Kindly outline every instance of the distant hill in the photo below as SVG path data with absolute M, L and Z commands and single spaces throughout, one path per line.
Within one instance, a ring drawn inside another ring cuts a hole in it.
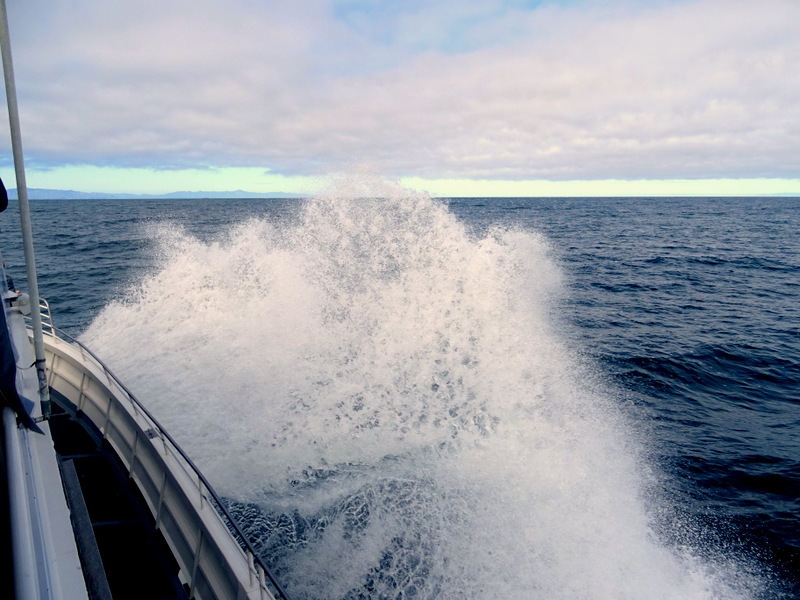
M 94 193 L 69 190 L 61 190 L 34 188 L 28 188 L 28 198 L 32 200 L 46 199 L 59 200 L 86 199 L 187 199 L 195 198 L 200 199 L 208 199 L 261 198 L 265 199 L 276 198 L 296 198 L 307 197 L 302 194 L 277 192 L 267 193 L 256 193 L 239 190 L 224 192 L 201 191 L 195 192 L 174 192 L 166 194 L 149 195 L 137 194 Z M 13 188 L 8 190 L 9 199 L 17 199 L 17 190 Z

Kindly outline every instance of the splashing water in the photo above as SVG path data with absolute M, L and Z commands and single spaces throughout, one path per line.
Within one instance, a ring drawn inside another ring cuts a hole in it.
M 759 584 L 731 561 L 713 561 L 695 549 L 668 544 L 656 535 L 658 503 L 628 424 L 591 372 L 571 354 L 552 317 L 562 282 L 545 240 L 532 232 L 497 230 L 477 239 L 440 202 L 386 183 L 343 181 L 328 195 L 306 202 L 292 222 L 249 221 L 232 230 L 225 240 L 206 244 L 166 225 L 158 233 L 163 255 L 157 271 L 103 311 L 84 336 L 173 433 L 239 515 L 293 597 L 300 599 L 412 598 L 685 599 L 744 598 L 757 594 Z

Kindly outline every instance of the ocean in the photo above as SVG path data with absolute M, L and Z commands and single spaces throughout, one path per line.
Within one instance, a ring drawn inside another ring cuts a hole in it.
M 386 183 L 345 182 L 325 195 L 309 200 L 31 200 L 41 295 L 50 302 L 55 324 L 86 342 L 154 413 L 205 472 L 295 600 L 391 598 L 691 599 L 800 598 L 800 199 L 786 198 L 498 198 L 436 199 Z M 0 246 L 17 288 L 25 284 L 16 203 L 0 219 Z

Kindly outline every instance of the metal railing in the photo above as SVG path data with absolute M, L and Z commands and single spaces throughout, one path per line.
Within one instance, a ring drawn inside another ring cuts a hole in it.
M 56 327 L 54 325 L 50 309 L 49 304 L 44 298 L 39 298 L 40 316 L 42 324 L 43 332 L 55 336 Z M 30 322 L 30 316 L 26 314 L 26 322 Z
M 159 438 L 163 441 L 165 450 L 180 457 L 183 463 L 191 472 L 191 476 L 196 480 L 197 491 L 202 499 L 211 504 L 230 534 L 246 557 L 249 567 L 263 586 L 267 585 L 273 595 L 280 600 L 290 600 L 288 595 L 263 561 L 237 523 L 226 508 L 226 504 L 192 460 L 180 446 L 142 403 L 135 396 L 92 351 L 81 342 L 54 325 L 49 305 L 46 300 L 40 299 L 42 323 L 45 336 L 55 341 L 68 343 L 80 350 L 84 360 L 87 356 L 107 379 L 117 387 L 130 404 L 135 414 L 144 415 L 150 426 L 141 432 L 149 439 Z M 154 513 L 154 517 L 158 523 L 159 515 Z

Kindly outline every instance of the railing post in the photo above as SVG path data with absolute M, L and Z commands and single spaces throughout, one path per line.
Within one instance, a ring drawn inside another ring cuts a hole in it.
M 258 572 L 255 563 L 254 557 L 251 552 L 247 551 L 246 553 L 248 565 L 249 575 L 249 585 L 252 586 L 254 582 L 253 580 L 254 574 L 257 581 L 259 579 Z
M 81 382 L 79 392 L 79 400 L 77 408 L 81 413 L 83 410 L 84 400 L 86 396 L 85 391 L 85 383 L 87 379 L 87 376 L 85 372 L 82 372 L 81 378 Z
M 191 575 L 191 580 L 189 594 L 189 598 L 193 597 L 196 581 L 197 571 L 200 560 L 200 554 L 203 548 L 204 534 L 202 526 L 199 530 L 198 540 L 195 549 L 193 565 Z
M 160 487 L 155 517 L 155 525 L 156 529 L 160 529 L 160 520 L 163 503 L 167 480 L 167 473 L 165 468 L 163 475 L 162 482 Z
M 137 427 L 134 431 L 134 439 L 132 444 L 129 471 L 129 478 L 133 478 L 134 474 L 135 461 L 137 460 L 137 453 L 139 440 L 140 436 L 139 430 Z
M 111 412 L 113 407 L 113 398 L 108 398 L 108 403 L 105 415 L 105 420 L 102 431 L 104 440 L 107 439 L 108 429 L 110 421 Z

